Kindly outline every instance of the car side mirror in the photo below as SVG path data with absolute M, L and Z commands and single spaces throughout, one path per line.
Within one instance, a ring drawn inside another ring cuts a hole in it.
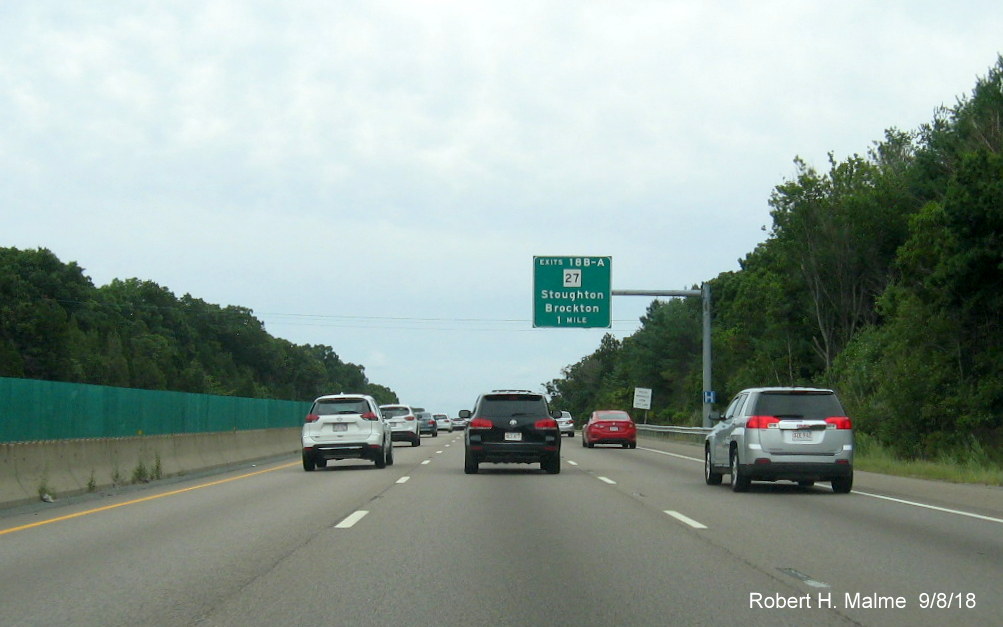
M 460 411 L 458 415 L 459 417 L 465 419 L 469 419 L 471 415 L 471 411 L 469 410 L 463 409 L 465 410 L 460 410 Z
M 550 416 L 555 419 L 560 419 L 562 416 L 562 412 L 559 410 L 555 410 L 551 411 Z

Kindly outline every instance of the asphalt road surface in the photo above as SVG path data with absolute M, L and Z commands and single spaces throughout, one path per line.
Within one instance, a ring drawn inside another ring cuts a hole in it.
M 415 447 L 396 445 L 396 464 L 381 471 L 368 462 L 345 460 L 308 474 L 294 458 L 205 477 L 148 485 L 144 489 L 0 514 L 0 624 L 5 625 L 806 625 L 1003 625 L 1003 490 L 858 474 L 853 494 L 833 495 L 828 485 L 758 484 L 742 495 L 703 483 L 701 448 L 644 437 L 635 451 L 614 447 L 582 448 L 578 438 L 564 440 L 561 475 L 545 475 L 538 466 L 482 464 L 479 475 L 464 475 L 462 433 L 442 434 Z

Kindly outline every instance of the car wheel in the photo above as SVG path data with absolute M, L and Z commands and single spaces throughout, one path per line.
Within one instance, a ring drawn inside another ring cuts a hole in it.
M 834 493 L 843 494 L 851 492 L 853 481 L 852 472 L 849 476 L 833 478 L 831 481 L 831 485 Z
M 308 472 L 314 471 L 315 467 L 314 457 L 304 452 L 302 456 L 302 461 L 304 470 Z
M 464 470 L 465 474 L 477 474 L 479 469 L 479 465 L 477 461 L 473 458 L 469 451 L 466 450 L 464 460 Z
M 704 467 L 705 483 L 708 485 L 721 485 L 723 477 L 722 473 L 714 472 L 709 447 L 705 448 L 705 462 Z
M 386 462 L 388 466 L 392 466 L 394 463 L 394 450 L 393 443 L 392 440 L 389 444 L 389 448 L 387 454 L 387 462 Z
M 637 448 L 637 444 L 636 441 L 634 442 L 629 443 L 629 448 L 631 449 L 635 449 Z
M 585 439 L 584 436 L 583 436 L 581 440 L 582 444 L 582 448 L 587 447 L 587 444 Z
M 328 459 L 319 458 L 315 458 L 315 464 L 317 468 L 326 468 Z
M 595 447 L 595 443 L 593 442 L 588 442 L 588 448 L 593 448 Z
M 751 483 L 750 478 L 741 472 L 739 457 L 737 451 L 733 450 L 731 454 L 730 472 L 731 476 L 731 487 L 734 492 L 744 492 L 748 490 Z
M 377 469 L 382 469 L 386 467 L 387 463 L 386 454 L 387 454 L 386 449 L 381 447 L 375 456 L 374 461 L 375 465 Z
M 629 443 L 625 442 L 624 442 L 621 444 L 622 448 L 629 448 Z
M 554 455 L 541 461 L 541 469 L 550 474 L 560 474 L 560 459 L 559 455 Z
M 420 435 L 416 434 L 415 435 L 411 442 L 412 447 L 416 447 L 420 445 Z

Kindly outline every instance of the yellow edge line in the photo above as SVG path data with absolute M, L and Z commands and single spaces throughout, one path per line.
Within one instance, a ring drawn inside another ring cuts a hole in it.
M 15 532 L 71 519 L 157 499 L 193 491 L 199 489 L 218 485 L 286 468 L 296 465 L 300 462 L 294 462 L 271 468 L 211 482 L 158 494 L 111 505 L 101 507 L 24 525 L 0 530 L 0 536 Z

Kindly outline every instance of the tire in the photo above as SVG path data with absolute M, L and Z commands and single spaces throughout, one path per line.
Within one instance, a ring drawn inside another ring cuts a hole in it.
M 382 469 L 386 468 L 387 464 L 387 452 L 385 448 L 381 447 L 374 459 L 375 467 L 378 469 Z
M 545 471 L 549 474 L 560 474 L 560 459 L 559 455 L 554 455 L 541 461 L 541 469 Z
M 420 435 L 416 434 L 414 438 L 411 442 L 411 447 L 416 447 L 420 445 Z
M 465 474 L 477 474 L 479 469 L 479 465 L 477 461 L 472 457 L 469 451 L 465 451 L 464 464 L 464 470 Z
M 587 444 L 588 448 L 595 448 L 595 444 L 594 442 L 590 442 Z
M 315 468 L 315 464 L 313 456 L 304 452 L 302 456 L 303 467 L 305 472 L 312 472 Z
M 751 482 L 750 478 L 741 471 L 740 466 L 740 462 L 738 454 L 736 450 L 732 450 L 730 462 L 731 486 L 733 492 L 744 492 L 749 489 Z
M 714 472 L 709 447 L 705 447 L 705 456 L 704 467 L 705 483 L 708 485 L 719 485 L 722 483 L 723 475 L 722 473 Z
M 391 440 L 389 448 L 388 453 L 386 464 L 390 466 L 394 465 L 394 450 L 393 441 Z
M 317 468 L 326 468 L 328 460 L 322 458 L 318 458 L 314 460 L 314 461 Z
M 587 444 L 585 440 L 584 435 L 581 440 L 583 449 L 584 448 L 587 447 Z
M 629 443 L 625 442 L 624 442 L 621 444 L 622 448 L 626 449 L 629 448 Z
M 849 476 L 833 478 L 831 481 L 831 485 L 834 493 L 841 494 L 851 493 L 853 481 L 852 471 Z
M 637 444 L 636 441 L 634 442 L 629 443 L 629 448 L 631 449 L 635 449 L 637 448 Z

